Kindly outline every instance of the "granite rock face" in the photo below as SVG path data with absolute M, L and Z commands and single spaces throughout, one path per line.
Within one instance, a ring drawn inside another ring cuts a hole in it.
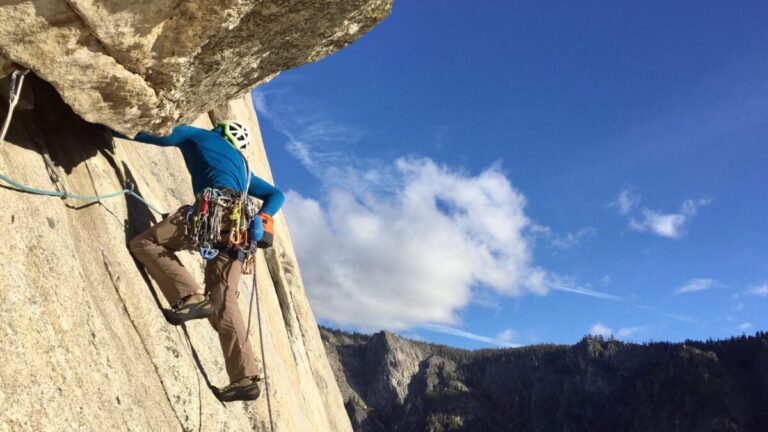
M 15 0 L 0 3 L 0 70 L 7 72 L 6 64 L 10 61 L 29 69 L 53 85 L 75 112 L 90 122 L 104 124 L 129 136 L 141 130 L 166 133 L 171 126 L 192 121 L 199 115 L 224 104 L 284 70 L 322 58 L 354 41 L 389 14 L 392 0 L 189 0 Z
M 768 385 L 765 380 L 768 373 L 768 333 L 713 342 L 659 343 L 640 345 L 587 337 L 574 346 L 545 345 L 511 349 L 469 351 L 407 340 L 390 333 L 383 332 L 368 336 L 320 329 L 331 366 L 336 374 L 354 430 L 364 432 L 409 431 L 638 431 L 751 432 L 765 429 L 768 419 Z
M 3 264 L 0 279 L 0 431 L 75 431 L 125 430 L 136 431 L 270 431 L 265 387 L 257 402 L 220 404 L 206 385 L 222 386 L 229 384 L 217 335 L 206 320 L 189 322 L 185 329 L 167 324 L 158 306 L 168 307 L 161 294 L 133 260 L 125 244 L 159 217 L 134 198 L 122 196 L 93 204 L 21 193 L 8 188 L 0 188 L 0 236 L 4 243 L 0 253 Z M 85 122 L 69 108 L 47 82 L 30 75 L 23 91 L 34 93 L 34 108 L 16 111 L 6 142 L 0 144 L 0 172 L 33 187 L 91 195 L 120 190 L 123 173 L 149 202 L 168 213 L 193 200 L 191 184 L 179 150 L 115 139 L 118 158 L 113 157 L 111 134 L 105 128 Z M 253 316 L 250 339 L 258 364 L 263 366 L 259 349 L 263 343 L 276 431 L 351 431 L 351 427 L 304 290 L 283 212 L 277 214 L 275 246 L 257 257 L 257 282 L 262 314 Z M 255 139 L 247 154 L 252 169 L 263 178 L 273 181 L 250 97 L 242 97 L 199 117 L 193 124 L 206 128 L 219 116 L 238 119 L 249 126 Z M 184 251 L 177 255 L 198 281 L 202 282 L 202 259 Z M 241 314 L 247 318 L 251 291 L 251 277 L 244 277 L 239 286 Z M 258 329 L 259 317 L 263 326 L 263 342 Z
M 0 236 L 3 240 L 0 285 L 0 431 L 128 430 L 132 431 L 269 430 L 270 413 L 277 431 L 351 431 L 351 427 L 307 300 L 287 227 L 280 212 L 275 220 L 275 246 L 258 255 L 256 277 L 262 313 L 253 318 L 250 341 L 269 387 L 256 402 L 220 404 L 208 387 L 229 384 L 217 335 L 206 321 L 194 321 L 181 328 L 168 325 L 159 308 L 169 306 L 128 251 L 126 242 L 159 219 L 144 203 L 125 195 L 93 203 L 23 193 L 3 183 L 0 193 Z M 179 150 L 115 139 L 104 125 L 130 136 L 141 129 L 161 133 L 182 122 L 206 127 L 223 118 L 237 119 L 249 126 L 256 143 L 247 150 L 252 170 L 269 181 L 273 179 L 248 90 L 283 70 L 319 59 L 357 39 L 390 12 L 390 0 L 173 0 L 16 0 L 0 2 L 0 98 L 7 101 L 10 72 L 19 68 L 31 69 L 5 141 L 0 143 L 0 173 L 35 188 L 95 196 L 121 190 L 128 180 L 153 205 L 168 213 L 193 200 L 190 180 Z M 179 253 L 182 262 L 202 284 L 202 259 L 189 253 Z M 243 278 L 239 287 L 242 315 L 248 316 L 251 278 Z M 0 104 L 3 119 L 8 107 Z

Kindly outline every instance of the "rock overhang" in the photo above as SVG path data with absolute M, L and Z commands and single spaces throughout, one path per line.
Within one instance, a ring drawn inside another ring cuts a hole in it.
M 104 124 L 129 136 L 141 130 L 164 133 L 177 124 L 190 122 L 199 115 L 225 103 L 285 70 L 318 60 L 346 46 L 370 30 L 390 13 L 393 0 L 343 0 L 330 2 L 317 0 L 195 0 L 181 2 L 166 0 L 24 0 L 0 6 L 0 69 L 7 71 L 11 62 L 29 69 L 54 86 L 69 105 L 87 121 Z

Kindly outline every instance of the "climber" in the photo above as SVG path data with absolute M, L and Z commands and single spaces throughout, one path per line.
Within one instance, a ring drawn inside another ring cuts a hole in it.
M 250 143 L 248 128 L 236 121 L 219 122 L 212 130 L 183 125 L 176 127 L 170 135 L 162 137 L 142 132 L 133 139 L 145 143 L 179 148 L 189 171 L 196 200 L 193 206 L 186 205 L 130 241 L 129 248 L 157 283 L 172 308 L 165 312 L 169 323 L 179 325 L 189 320 L 207 318 L 219 335 L 230 383 L 216 394 L 222 401 L 253 400 L 259 397 L 258 372 L 237 302 L 237 293 L 240 276 L 251 260 L 257 247 L 270 247 L 273 237 L 272 218 L 285 201 L 282 192 L 251 172 L 241 151 Z M 185 249 L 196 249 L 207 261 L 205 267 L 205 291 L 201 289 L 173 253 Z M 256 212 L 248 195 L 262 200 L 261 209 Z

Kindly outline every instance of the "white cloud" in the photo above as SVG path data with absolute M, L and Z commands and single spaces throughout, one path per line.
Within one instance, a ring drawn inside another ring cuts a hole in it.
M 310 170 L 310 171 L 314 169 L 315 164 L 310 154 L 309 150 L 305 144 L 299 141 L 290 141 L 286 146 L 286 148 L 289 152 L 292 155 L 302 163 L 306 167 Z
M 639 232 L 648 232 L 665 238 L 678 239 L 685 235 L 687 227 L 698 213 L 700 208 L 711 203 L 711 199 L 685 200 L 677 212 L 666 213 L 644 207 L 639 209 L 640 197 L 627 190 L 623 190 L 611 205 L 618 208 L 619 214 L 628 217 L 628 225 L 631 230 Z
M 262 92 L 257 90 L 252 92 L 252 99 L 255 108 L 259 115 L 270 117 L 271 113 L 267 105 L 266 99 L 266 95 Z
M 649 327 L 647 325 L 630 327 L 621 327 L 615 333 L 614 330 L 600 322 L 596 322 L 589 330 L 589 334 L 598 336 L 609 337 L 614 335 L 619 338 L 626 339 L 638 333 L 646 331 Z
M 606 293 L 587 288 L 575 286 L 562 286 L 554 284 L 549 286 L 552 290 L 556 290 L 566 292 L 588 296 L 602 299 L 607 300 L 623 300 L 624 298 L 619 296 Z
M 691 200 L 691 199 L 684 201 L 681 207 L 680 212 L 687 216 L 694 216 L 698 213 L 698 209 L 711 203 L 711 199 L 702 198 L 697 200 Z
M 651 232 L 659 236 L 676 239 L 682 235 L 682 228 L 686 221 L 686 217 L 681 214 L 661 214 L 647 209 L 643 209 L 643 219 L 631 219 L 629 222 L 630 229 L 640 232 Z
M 634 306 L 638 309 L 651 311 L 661 316 L 675 320 L 681 322 L 689 324 L 695 324 L 699 325 L 703 322 L 699 319 L 675 313 L 671 313 L 661 310 L 654 306 L 640 305 Z
M 529 230 L 530 235 L 537 239 L 540 238 L 546 239 L 554 247 L 560 249 L 568 249 L 578 245 L 581 243 L 582 239 L 596 235 L 597 231 L 594 227 L 584 227 L 575 232 L 570 232 L 564 235 L 555 234 L 550 227 L 533 223 L 530 227 Z
M 439 333 L 447 334 L 464 338 L 503 347 L 518 347 L 522 345 L 511 343 L 510 341 L 476 334 L 444 325 L 432 324 L 424 324 L 420 326 L 426 330 L 427 330 Z
M 719 285 L 718 281 L 708 278 L 696 278 L 687 282 L 683 285 L 677 288 L 674 292 L 675 295 L 683 294 L 688 293 L 692 293 L 710 289 Z
M 610 204 L 615 207 L 616 207 L 621 215 L 626 215 L 633 211 L 637 208 L 639 204 L 641 199 L 639 195 L 634 194 L 628 190 L 624 189 L 626 190 L 621 191 L 619 195 L 615 201 Z
M 613 334 L 613 330 L 599 322 L 593 325 L 589 330 L 589 334 L 597 336 L 609 337 Z
M 689 324 L 701 324 L 701 320 L 684 315 L 672 313 L 662 312 L 657 312 L 659 315 L 681 322 Z
M 365 136 L 365 131 L 360 128 L 331 121 L 327 114 L 327 108 L 313 101 L 286 90 L 277 90 L 273 88 L 268 93 L 258 89 L 252 92 L 253 101 L 260 116 L 270 121 L 274 128 L 286 137 L 285 148 L 308 172 L 325 183 L 341 189 L 360 194 L 385 191 L 391 192 L 400 186 L 395 182 L 399 180 L 393 164 L 374 159 L 364 159 L 356 157 L 354 149 L 358 146 Z
M 409 332 L 411 333 L 406 333 L 399 335 L 402 337 L 406 339 L 407 339 L 420 342 L 427 342 L 427 341 L 424 337 L 417 333 Z
M 750 330 L 753 326 L 752 324 L 748 322 L 745 322 L 739 325 L 739 330 L 744 331 Z
M 512 329 L 505 329 L 496 336 L 496 339 L 507 342 L 512 342 L 517 336 L 516 332 Z
M 746 294 L 756 296 L 764 297 L 768 297 L 768 283 L 752 287 L 748 290 L 747 289 Z
M 616 335 L 620 338 L 627 338 L 632 336 L 638 333 L 646 331 L 648 328 L 648 326 L 635 326 L 633 327 L 623 327 L 619 329 Z
M 514 296 L 528 292 L 542 294 L 547 293 L 550 275 L 533 265 L 531 243 L 525 232 L 531 223 L 524 211 L 525 199 L 495 167 L 474 176 L 467 176 L 437 165 L 429 159 L 401 159 L 396 162 L 396 170 L 403 186 L 392 195 L 363 195 L 333 187 L 322 202 L 288 191 L 285 209 L 310 298 L 319 317 L 341 324 L 399 329 L 427 322 L 450 324 L 457 322 L 454 312 L 470 303 L 473 287 L 481 284 L 500 294 Z
M 595 235 L 597 231 L 594 227 L 586 227 L 579 230 L 575 233 L 571 232 L 562 237 L 556 236 L 552 236 L 551 241 L 552 245 L 558 248 L 562 249 L 566 249 L 570 248 L 579 244 L 583 238 L 590 237 Z

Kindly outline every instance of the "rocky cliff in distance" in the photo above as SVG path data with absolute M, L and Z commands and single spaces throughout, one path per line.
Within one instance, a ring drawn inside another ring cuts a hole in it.
M 88 121 L 107 125 L 130 136 L 141 130 L 164 132 L 174 125 L 192 121 L 200 114 L 224 104 L 284 70 L 320 59 L 354 41 L 389 14 L 392 0 L 350 0 L 330 1 L 308 0 L 16 0 L 0 2 L 0 70 L 7 70 L 9 61 L 22 65 L 53 85 L 72 108 Z
M 541 345 L 521 348 L 470 351 L 406 340 L 386 331 L 372 335 L 352 334 L 322 328 L 321 332 L 329 360 L 339 383 L 354 429 L 361 432 L 408 431 L 553 431 L 755 432 L 768 430 L 768 332 L 723 341 L 635 344 L 589 337 L 572 346 Z

